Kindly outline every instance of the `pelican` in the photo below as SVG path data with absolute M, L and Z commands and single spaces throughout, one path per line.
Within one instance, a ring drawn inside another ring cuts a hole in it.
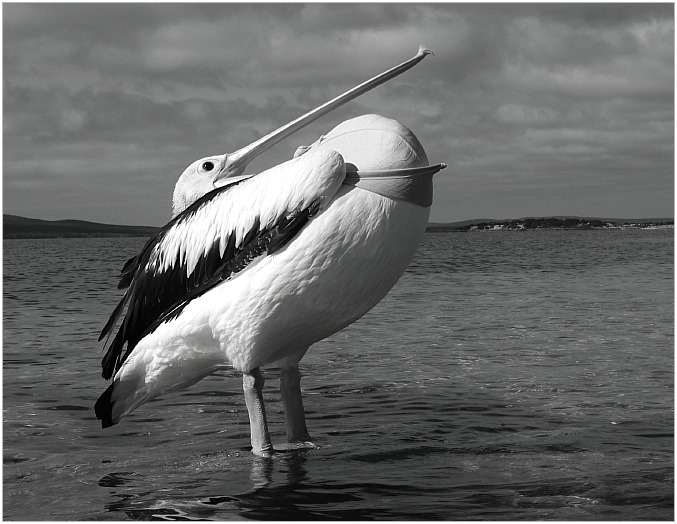
M 119 289 L 127 289 L 98 338 L 108 337 L 102 362 L 103 377 L 113 381 L 95 404 L 95 413 L 104 428 L 116 424 L 122 417 L 157 396 L 187 387 L 227 366 L 242 372 L 244 395 L 250 421 L 252 452 L 266 457 L 275 451 L 267 428 L 261 367 L 272 364 L 280 367 L 280 388 L 286 420 L 287 448 L 315 447 L 308 433 L 301 393 L 299 363 L 310 346 L 358 320 L 384 297 L 408 266 L 424 233 L 432 202 L 432 176 L 446 165 L 430 165 L 418 138 L 399 122 L 376 115 L 366 115 L 344 122 L 310 146 L 301 146 L 290 160 L 258 174 L 243 174 L 248 162 L 267 149 L 330 111 L 413 67 L 431 52 L 422 46 L 414 57 L 352 89 L 234 153 L 203 158 L 190 165 L 178 179 L 173 196 L 173 218 L 122 268 Z

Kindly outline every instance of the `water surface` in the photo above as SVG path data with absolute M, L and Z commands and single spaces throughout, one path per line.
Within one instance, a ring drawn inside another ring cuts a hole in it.
M 145 239 L 4 240 L 3 332 L 4 380 L 4 519 L 9 520 L 279 519 L 614 520 L 673 520 L 673 231 L 542 231 L 427 235 L 414 262 L 387 298 L 355 325 L 313 346 L 302 363 L 304 396 L 310 433 L 322 448 L 261 459 L 249 454 L 247 415 L 238 374 L 227 371 L 139 408 L 115 427 L 102 431 L 91 407 L 107 383 L 100 378 L 98 333 L 118 299 L 117 276 L 123 262 L 141 248 Z M 284 441 L 284 422 L 276 369 L 268 369 L 265 394 L 272 438 Z

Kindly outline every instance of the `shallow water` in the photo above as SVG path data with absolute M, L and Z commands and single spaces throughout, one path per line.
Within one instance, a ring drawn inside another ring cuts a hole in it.
M 4 240 L 3 332 L 4 374 L 4 519 L 9 520 L 280 519 L 615 520 L 673 520 L 673 230 L 616 231 L 544 231 L 426 235 L 416 259 L 388 297 L 356 324 L 311 348 L 302 364 L 304 397 L 309 429 L 320 449 L 256 458 L 249 453 L 247 414 L 237 373 L 223 371 L 186 390 L 146 404 L 111 429 L 101 430 L 91 407 L 107 384 L 100 378 L 98 333 L 120 295 L 115 290 L 120 265 L 143 245 L 144 239 Z M 265 394 L 271 432 L 275 442 L 284 441 L 284 423 L 276 369 L 268 369 Z

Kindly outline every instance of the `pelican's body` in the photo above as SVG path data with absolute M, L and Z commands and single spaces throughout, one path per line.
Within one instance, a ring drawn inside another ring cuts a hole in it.
M 127 309 L 103 361 L 104 377 L 114 380 L 96 404 L 96 412 L 104 427 L 117 423 L 121 417 L 158 395 L 186 387 L 227 365 L 241 371 L 252 430 L 252 446 L 255 453 L 272 452 L 263 406 L 261 366 L 277 363 L 281 368 L 281 389 L 287 420 L 287 435 L 290 443 L 309 440 L 300 393 L 298 363 L 312 344 L 348 326 L 376 305 L 395 284 L 411 260 L 426 228 L 432 199 L 432 175 L 444 165 L 430 166 L 422 146 L 410 131 L 396 122 L 372 114 L 342 124 L 311 146 L 298 149 L 294 159 L 254 176 L 231 176 L 225 185 L 205 193 L 188 177 L 199 171 L 223 171 L 224 158 L 214 157 L 197 162 L 181 175 L 174 198 L 176 215 L 124 268 L 120 287 L 129 287 L 101 335 L 109 334 Z M 369 149 L 367 135 L 374 137 L 381 150 Z
M 113 421 L 159 394 L 188 386 L 227 364 L 244 373 L 280 360 L 282 365 L 297 364 L 310 345 L 344 328 L 362 316 L 379 302 L 397 281 L 413 256 L 427 224 L 429 208 L 395 200 L 344 183 L 345 166 L 340 155 L 331 151 L 311 153 L 244 181 L 228 190 L 232 195 L 191 219 L 194 227 L 212 243 L 212 239 L 227 240 L 230 229 L 224 227 L 218 235 L 218 224 L 210 221 L 212 216 L 240 201 L 244 207 L 253 205 L 249 197 L 282 188 L 291 195 L 307 188 L 309 181 L 299 177 L 299 168 L 324 166 L 311 172 L 318 177 L 324 177 L 329 190 L 323 195 L 329 200 L 283 249 L 254 261 L 233 276 L 188 302 L 177 316 L 159 324 L 153 331 L 141 339 L 115 376 L 116 389 Z M 189 267 L 191 257 L 204 256 L 193 244 L 175 248 L 176 263 Z M 251 223 L 261 222 L 279 213 L 271 210 L 270 216 L 257 220 L 252 212 Z M 183 261 L 179 255 L 182 249 L 187 250 Z M 276 205 L 288 195 L 279 195 Z

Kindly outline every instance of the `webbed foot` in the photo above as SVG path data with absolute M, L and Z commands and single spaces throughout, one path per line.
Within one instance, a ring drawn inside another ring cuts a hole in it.
M 274 451 L 284 453 L 300 450 L 307 449 L 320 449 L 320 447 L 312 442 L 308 441 L 302 442 L 291 442 L 276 444 L 274 446 Z

